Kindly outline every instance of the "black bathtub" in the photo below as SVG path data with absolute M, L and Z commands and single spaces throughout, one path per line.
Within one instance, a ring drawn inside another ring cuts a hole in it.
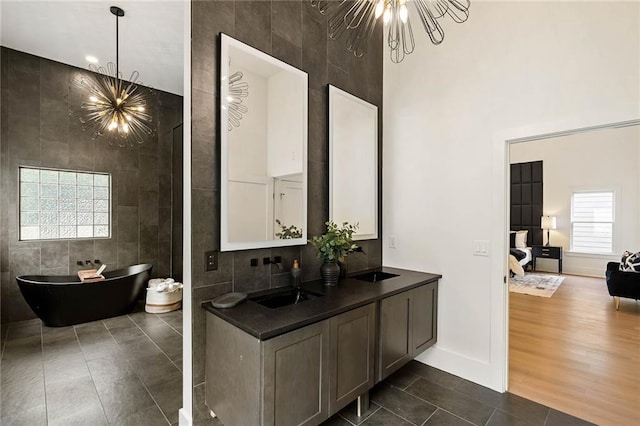
M 122 315 L 128 313 L 133 309 L 140 294 L 146 287 L 152 268 L 152 264 L 140 264 L 109 272 L 104 272 L 105 280 L 91 283 L 82 283 L 77 276 L 57 276 L 27 275 L 16 277 L 20 289 L 25 299 L 30 307 L 46 326 L 55 327 L 72 325 Z

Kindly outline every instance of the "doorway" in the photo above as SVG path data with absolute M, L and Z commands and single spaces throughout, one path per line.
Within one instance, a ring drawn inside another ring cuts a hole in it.
M 638 385 L 628 377 L 628 371 L 638 371 L 640 359 L 637 355 L 638 337 L 628 335 L 633 323 L 637 324 L 640 307 L 633 300 L 616 312 L 603 277 L 607 262 L 616 260 L 627 245 L 637 247 L 640 242 L 637 216 L 640 179 L 637 172 L 640 159 L 638 121 L 625 122 L 546 134 L 541 136 L 508 140 L 506 152 L 506 189 L 510 181 L 509 170 L 511 163 L 542 160 L 544 164 L 544 193 L 543 214 L 558 217 L 557 229 L 550 232 L 551 245 L 562 247 L 564 254 L 564 280 L 552 297 L 546 298 L 507 292 L 507 386 L 510 392 L 599 424 L 633 424 L 639 417 L 637 405 L 632 399 L 638 392 Z M 606 187 L 614 190 L 616 203 L 612 236 L 613 247 L 610 255 L 577 253 L 573 252 L 572 194 L 585 190 L 598 190 Z M 559 275 L 555 260 L 543 259 L 536 265 L 541 272 Z M 511 197 L 506 190 L 506 223 L 510 223 Z M 635 143 L 626 142 L 632 149 L 622 148 L 621 142 L 635 137 Z M 602 147 L 592 146 L 598 139 L 606 141 Z M 636 172 L 623 172 L 627 165 Z M 621 159 L 620 152 L 627 152 L 627 158 Z

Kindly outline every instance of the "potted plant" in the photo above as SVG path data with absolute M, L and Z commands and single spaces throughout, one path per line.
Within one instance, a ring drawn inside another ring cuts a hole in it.
M 275 233 L 275 236 L 281 239 L 293 239 L 302 237 L 302 230 L 293 225 L 286 226 L 278 219 L 274 220 L 280 228 L 279 232 Z
M 313 237 L 308 241 L 318 250 L 317 257 L 324 261 L 321 267 L 321 276 L 325 285 L 336 286 L 340 273 L 340 267 L 338 262 L 343 262 L 345 258 L 349 253 L 362 250 L 361 248 L 353 242 L 352 234 L 357 230 L 358 225 L 352 225 L 346 222 L 339 226 L 332 221 L 325 223 L 327 227 L 326 233 L 320 236 Z

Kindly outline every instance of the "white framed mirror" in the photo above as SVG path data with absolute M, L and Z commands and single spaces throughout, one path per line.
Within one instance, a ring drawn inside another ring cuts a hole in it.
M 354 240 L 376 239 L 378 235 L 378 114 L 377 107 L 330 84 L 329 91 L 329 218 L 339 224 L 345 222 L 358 225 L 358 229 L 354 236 Z
M 226 35 L 221 33 L 220 106 L 221 154 L 221 251 L 302 245 L 307 243 L 307 150 L 308 78 L 306 73 Z

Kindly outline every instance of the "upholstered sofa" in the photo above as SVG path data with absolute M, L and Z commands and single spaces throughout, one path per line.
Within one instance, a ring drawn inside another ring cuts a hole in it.
M 631 298 L 636 300 L 640 299 L 640 272 L 633 272 L 619 271 L 619 262 L 610 262 L 607 264 L 606 277 L 606 281 L 609 294 L 614 297 L 615 305 L 617 310 L 619 309 L 620 297 Z

